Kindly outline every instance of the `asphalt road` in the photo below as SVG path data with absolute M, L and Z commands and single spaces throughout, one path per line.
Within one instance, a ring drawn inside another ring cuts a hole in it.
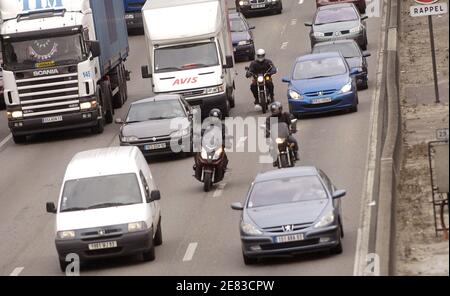
M 162 193 L 163 227 L 164 244 L 156 250 L 157 259 L 150 263 L 143 263 L 137 258 L 124 258 L 92 263 L 82 270 L 82 275 L 352 275 L 366 163 L 371 103 L 373 99 L 375 82 L 371 80 L 369 90 L 360 92 L 360 111 L 353 114 L 336 114 L 311 118 L 300 121 L 298 135 L 301 147 L 302 165 L 314 165 L 323 169 L 338 187 L 348 190 L 348 195 L 343 201 L 345 236 L 343 254 L 338 256 L 322 255 L 311 255 L 292 258 L 269 259 L 249 268 L 243 264 L 238 227 L 240 213 L 230 210 L 230 203 L 237 201 L 243 201 L 249 186 L 257 173 L 273 169 L 270 165 L 259 164 L 259 153 L 234 153 L 229 156 L 231 169 L 224 182 L 224 187 L 207 194 L 202 191 L 201 185 L 192 176 L 193 159 L 189 158 L 171 157 L 160 158 L 149 163 Z M 0 275 L 61 275 L 54 245 L 54 216 L 45 213 L 45 202 L 57 200 L 65 168 L 73 155 L 80 151 L 118 144 L 117 134 L 120 127 L 109 124 L 102 135 L 90 135 L 86 130 L 34 137 L 28 145 L 16 145 L 10 140 L 0 147 L 0 252 Z M 314 1 L 284 1 L 284 13 L 279 15 L 252 18 L 248 21 L 256 26 L 255 35 L 256 45 L 266 49 L 268 55 L 280 69 L 275 83 L 277 98 L 287 106 L 286 85 L 281 83 L 281 76 L 289 74 L 295 58 L 310 51 L 308 31 L 302 22 L 311 20 L 315 10 Z M 140 78 L 140 66 L 145 59 L 143 36 L 134 36 L 130 38 L 131 54 L 126 67 L 132 71 L 129 87 L 130 101 L 152 95 L 149 81 Z M 263 116 L 254 110 L 248 81 L 245 77 L 244 67 L 249 63 L 238 63 L 236 69 L 239 75 L 237 79 L 237 104 L 231 116 Z M 368 22 L 369 50 L 374 54 L 370 59 L 370 77 L 375 78 L 381 18 L 370 18 Z M 0 143 L 9 134 L 3 110 L 0 125 Z M 122 117 L 128 107 L 124 107 L 115 114 Z

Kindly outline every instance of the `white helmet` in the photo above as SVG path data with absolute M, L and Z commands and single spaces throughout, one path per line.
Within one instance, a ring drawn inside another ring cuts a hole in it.
M 263 62 L 265 59 L 266 53 L 264 49 L 258 49 L 256 53 L 256 60 L 259 62 Z

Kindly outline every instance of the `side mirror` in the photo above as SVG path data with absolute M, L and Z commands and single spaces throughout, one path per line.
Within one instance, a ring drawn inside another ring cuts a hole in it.
M 297 125 L 298 119 L 292 119 L 291 122 L 291 124 L 295 125 L 296 123 Z
M 343 198 L 347 194 L 346 190 L 339 190 L 335 191 L 333 195 L 333 199 L 338 199 Z
M 243 205 L 239 202 L 235 203 L 234 202 L 231 206 L 232 209 L 238 211 L 243 211 L 244 209 Z
M 290 83 L 291 81 L 291 79 L 287 77 L 283 77 L 282 80 L 283 83 Z
M 249 67 L 247 65 L 245 68 L 246 71 L 249 71 Z
M 356 68 L 352 68 L 350 72 L 351 77 L 352 76 L 356 75 L 360 73 L 358 69 Z
M 48 202 L 46 205 L 46 209 L 47 213 L 55 214 L 57 213 L 57 209 L 54 203 L 52 202 Z
M 370 52 L 364 51 L 363 53 L 363 57 L 370 57 L 371 55 L 371 53 Z
M 226 56 L 226 63 L 227 64 L 223 65 L 224 69 L 230 69 L 234 68 L 234 65 L 233 56 Z
M 115 121 L 115 123 L 120 125 L 124 124 L 124 121 L 120 118 L 116 118 Z
M 152 78 L 152 74 L 150 73 L 149 72 L 148 66 L 141 66 L 141 72 L 142 78 L 146 79 L 151 78 Z
M 255 26 L 251 26 L 250 25 L 249 30 L 253 30 L 257 28 Z
M 365 20 L 369 18 L 367 15 L 363 15 L 362 17 L 361 15 L 361 20 Z
M 88 43 L 89 49 L 92 55 L 92 58 L 95 58 L 100 56 L 101 54 L 101 50 L 100 43 L 97 41 L 89 41 Z
M 312 27 L 312 22 L 305 22 L 304 25 L 308 27 Z
M 159 190 L 155 190 L 151 192 L 150 197 L 150 201 L 152 202 L 161 200 L 161 195 Z

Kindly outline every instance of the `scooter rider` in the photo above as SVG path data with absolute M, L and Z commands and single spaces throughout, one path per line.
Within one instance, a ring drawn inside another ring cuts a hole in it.
M 269 138 L 271 135 L 271 124 L 272 120 L 276 119 L 278 123 L 286 123 L 291 130 L 296 131 L 296 127 L 292 125 L 292 119 L 294 119 L 293 115 L 287 112 L 283 112 L 283 105 L 279 102 L 275 102 L 270 105 L 271 114 L 266 120 L 266 138 Z M 295 137 L 291 134 L 288 138 L 289 143 L 294 144 L 293 150 L 295 158 L 298 162 L 299 158 L 299 147 L 298 142 Z
M 271 76 L 277 74 L 277 69 L 273 63 L 270 59 L 266 59 L 266 53 L 264 49 L 258 49 L 256 53 L 256 60 L 251 63 L 245 77 L 249 78 L 254 75 L 263 74 L 267 74 Z M 259 104 L 257 83 L 253 80 L 250 88 L 255 100 L 254 104 L 257 105 Z M 267 80 L 266 83 L 272 102 L 274 99 L 274 85 L 272 80 Z

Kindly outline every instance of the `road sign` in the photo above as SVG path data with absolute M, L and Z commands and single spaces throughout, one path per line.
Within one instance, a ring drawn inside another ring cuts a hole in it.
M 415 6 L 411 6 L 410 9 L 410 14 L 412 17 L 416 17 L 427 16 L 444 14 L 448 13 L 448 6 L 446 2 L 441 2 L 443 3 L 435 3 L 423 5 Z
M 448 141 L 449 139 L 449 128 L 445 128 L 443 129 L 438 129 L 436 132 L 436 134 L 437 140 L 442 141 Z

